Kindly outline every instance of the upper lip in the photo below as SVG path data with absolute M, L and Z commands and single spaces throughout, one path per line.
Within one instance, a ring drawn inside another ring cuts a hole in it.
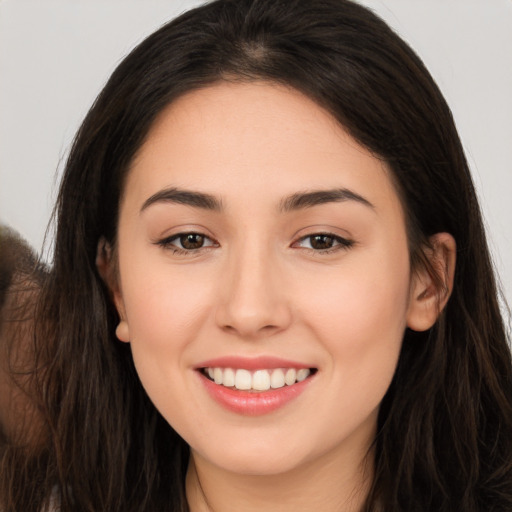
M 300 368 L 312 368 L 311 365 L 295 361 L 272 356 L 243 357 L 237 356 L 224 356 L 204 361 L 196 365 L 196 369 L 207 368 L 216 368 L 214 367 L 226 368 L 254 370 L 263 369 L 288 368 L 302 369 Z

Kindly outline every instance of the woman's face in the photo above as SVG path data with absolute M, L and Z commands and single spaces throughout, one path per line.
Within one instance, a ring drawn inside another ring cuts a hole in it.
M 114 295 L 122 320 L 117 336 L 131 344 L 134 361 L 143 386 L 159 411 L 190 445 L 195 459 L 232 471 L 249 474 L 276 474 L 321 461 L 361 460 L 374 437 L 379 406 L 394 374 L 405 328 L 412 314 L 410 297 L 413 289 L 403 211 L 385 164 L 353 140 L 328 113 L 296 90 L 263 82 L 240 84 L 221 83 L 186 95 L 171 104 L 159 117 L 129 170 L 121 206 L 118 237 L 119 281 Z

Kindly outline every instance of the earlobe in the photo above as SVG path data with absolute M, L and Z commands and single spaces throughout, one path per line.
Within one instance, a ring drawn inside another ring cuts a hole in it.
M 119 290 L 117 290 L 112 292 L 113 300 L 119 316 L 120 318 L 119 323 L 116 328 L 116 335 L 119 340 L 123 342 L 130 342 L 130 336 L 129 327 L 126 316 L 123 299 Z
M 116 335 L 119 340 L 124 342 L 128 342 L 130 341 L 130 337 L 128 324 L 125 320 L 121 319 L 117 327 L 116 328 Z
M 111 245 L 102 237 L 98 243 L 96 258 L 96 266 L 101 277 L 108 289 L 117 311 L 120 318 L 120 321 L 116 329 L 116 335 L 119 340 L 125 342 L 130 342 L 129 327 L 126 318 L 124 303 L 121 292 L 118 278 L 115 266 L 116 265 L 115 258 Z
M 411 329 L 417 331 L 425 331 L 433 326 L 447 302 L 452 292 L 456 260 L 456 243 L 452 235 L 448 233 L 438 233 L 429 238 L 430 246 L 424 249 L 424 254 L 429 263 L 416 271 L 412 277 L 410 298 L 407 319 L 407 326 Z

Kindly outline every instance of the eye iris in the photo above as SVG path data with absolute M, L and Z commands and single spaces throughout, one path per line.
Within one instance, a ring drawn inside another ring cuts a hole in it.
M 204 236 L 199 234 L 189 233 L 184 235 L 180 236 L 180 242 L 183 248 L 193 250 L 191 249 L 196 249 L 201 248 L 204 244 Z
M 312 236 L 310 241 L 311 245 L 314 249 L 327 249 L 332 247 L 334 242 L 334 237 L 333 237 L 329 235 L 324 235 L 318 234 L 320 235 L 316 235 Z

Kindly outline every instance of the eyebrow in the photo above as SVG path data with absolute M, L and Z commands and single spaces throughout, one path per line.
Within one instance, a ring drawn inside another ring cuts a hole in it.
M 374 209 L 374 205 L 364 197 L 346 188 L 335 189 L 308 191 L 295 193 L 283 199 L 280 203 L 279 210 L 283 212 L 289 212 L 308 208 L 328 203 L 337 202 L 354 201 L 370 208 Z M 150 206 L 157 203 L 170 203 L 181 204 L 212 211 L 221 211 L 223 207 L 221 200 L 212 195 L 201 192 L 180 189 L 175 187 L 171 187 L 158 191 L 147 199 L 143 204 L 140 211 L 141 213 Z
M 346 188 L 340 188 L 338 189 L 318 190 L 295 193 L 282 200 L 280 204 L 280 210 L 284 212 L 288 212 L 312 207 L 323 204 L 335 202 L 355 201 L 374 210 L 375 207 L 371 202 L 362 196 Z
M 163 189 L 150 196 L 143 204 L 140 211 L 141 213 L 150 206 L 157 203 L 174 203 L 181 204 L 203 209 L 215 211 L 222 211 L 222 202 L 212 195 L 200 192 L 180 189 L 175 187 L 170 188 Z

